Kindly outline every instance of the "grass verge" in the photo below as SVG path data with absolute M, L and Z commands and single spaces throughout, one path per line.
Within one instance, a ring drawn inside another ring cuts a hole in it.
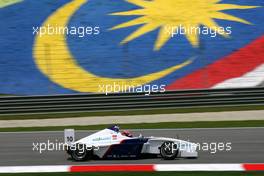
M 264 110 L 264 106 L 262 105 L 255 106 L 251 105 L 253 106 L 244 106 L 224 107 L 215 107 L 207 108 L 209 107 L 199 108 L 191 108 L 171 109 L 166 109 L 146 110 L 138 110 L 110 112 L 93 112 L 73 113 L 62 113 L 46 114 L 26 115 L 0 115 L 0 120 L 7 120 L 36 119 L 40 119 L 59 118 L 64 118 L 71 117 L 69 118 L 80 117 L 103 116 L 117 116 L 138 115 L 142 115 L 161 114 L 165 114 L 186 113 L 193 113 L 212 112 L 216 112 L 233 111 L 237 111 L 258 110 Z
M 159 129 L 186 128 L 218 128 L 239 127 L 264 127 L 264 120 L 262 121 L 225 121 L 203 122 L 174 122 L 156 123 L 152 123 L 130 124 L 121 124 L 120 126 L 124 129 Z M 40 127 L 10 128 L 0 128 L 0 132 L 17 132 L 22 131 L 20 132 L 35 131 L 63 131 L 64 129 L 71 128 L 78 130 L 98 130 L 103 129 L 107 127 L 112 124 L 108 124 L 110 125 L 102 125 L 80 126 L 66 126 L 44 127 Z
M 35 173 L 29 174 L 0 174 L 0 176 L 44 176 L 88 176 L 86 175 L 93 176 L 114 176 L 112 175 L 119 176 L 153 176 L 151 175 L 160 176 L 176 176 L 174 175 L 181 176 L 263 176 L 264 174 L 263 172 L 219 172 L 180 172 L 174 173 L 176 172 L 171 172 L 147 173 L 118 173 L 114 172 L 116 173 L 55 173 L 39 174 Z

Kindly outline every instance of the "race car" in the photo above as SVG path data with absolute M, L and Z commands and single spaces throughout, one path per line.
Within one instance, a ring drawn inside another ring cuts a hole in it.
M 76 161 L 85 161 L 95 159 L 138 159 L 147 156 L 158 157 L 162 158 L 166 160 L 172 160 L 176 158 L 198 158 L 198 152 L 196 151 L 197 145 L 194 143 L 189 142 L 178 139 L 169 138 L 161 137 L 145 137 L 141 135 L 134 137 L 129 131 L 125 130 L 121 132 L 119 127 L 116 125 L 110 127 L 92 134 L 77 141 L 72 141 L 70 144 L 66 145 L 66 150 L 72 159 Z M 65 135 L 65 139 L 69 139 L 73 140 L 72 137 L 66 136 Z

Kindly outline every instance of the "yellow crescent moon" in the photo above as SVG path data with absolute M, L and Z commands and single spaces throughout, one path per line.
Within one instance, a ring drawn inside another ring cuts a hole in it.
M 41 36 L 37 35 L 35 39 L 35 44 L 33 49 L 33 53 L 35 60 L 35 62 L 40 71 L 48 77 L 52 81 L 63 87 L 80 92 L 92 92 L 94 93 L 99 91 L 99 85 L 118 85 L 137 86 L 144 85 L 151 82 L 159 79 L 179 69 L 184 67 L 192 62 L 192 60 L 188 60 L 183 63 L 169 68 L 162 71 L 138 77 L 126 79 L 117 79 L 104 77 L 100 77 L 84 69 L 76 62 L 67 45 L 65 34 L 61 34 L 51 35 L 45 34 Z M 48 25 L 52 27 L 66 27 L 68 23 L 73 15 L 81 6 L 87 2 L 87 0 L 73 0 L 60 8 L 51 15 L 44 23 L 42 27 L 47 27 Z

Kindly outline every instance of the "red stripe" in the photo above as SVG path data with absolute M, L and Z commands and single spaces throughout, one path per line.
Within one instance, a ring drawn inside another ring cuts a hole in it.
M 224 81 L 228 79 L 239 77 L 253 70 L 258 66 L 264 62 L 264 35 L 250 44 L 242 48 L 228 56 L 223 58 L 208 66 L 182 78 L 177 80 L 173 83 L 171 85 L 167 86 L 167 90 L 184 89 L 210 88 L 217 84 Z
M 264 171 L 264 164 L 244 164 L 243 166 L 246 172 L 247 171 Z
M 90 165 L 88 166 L 71 166 L 70 168 L 70 172 L 153 172 L 154 170 L 154 165 Z

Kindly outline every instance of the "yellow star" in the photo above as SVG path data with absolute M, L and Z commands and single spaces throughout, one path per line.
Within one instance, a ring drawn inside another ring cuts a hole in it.
M 256 8 L 259 6 L 246 6 L 231 4 L 222 4 L 218 3 L 222 0 L 150 0 L 125 0 L 130 3 L 131 3 L 140 7 L 139 9 L 128 11 L 114 13 L 110 15 L 129 16 L 140 16 L 133 20 L 123 23 L 111 28 L 111 30 L 117 30 L 115 29 L 125 28 L 138 25 L 142 25 L 135 31 L 121 42 L 121 44 L 125 44 L 147 33 L 160 28 L 159 33 L 157 39 L 155 43 L 154 50 L 160 50 L 166 43 L 171 37 L 171 35 L 167 29 L 170 28 L 176 30 L 180 26 L 186 28 L 199 27 L 202 25 L 207 27 L 210 29 L 215 31 L 220 34 L 216 29 L 219 29 L 220 26 L 213 20 L 216 19 L 226 20 L 238 22 L 246 24 L 250 24 L 250 22 L 223 12 L 223 10 L 238 9 L 247 9 Z M 195 33 L 186 33 L 185 35 L 190 43 L 194 46 L 199 46 L 199 34 Z M 228 37 L 228 34 L 224 32 L 225 33 L 221 33 L 224 37 Z

